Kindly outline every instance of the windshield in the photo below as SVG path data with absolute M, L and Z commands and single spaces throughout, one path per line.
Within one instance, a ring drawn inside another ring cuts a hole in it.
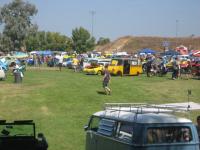
M 113 59 L 111 62 L 112 67 L 113 66 L 122 65 L 122 60 Z
M 34 136 L 34 125 L 32 124 L 28 124 L 24 125 L 22 124 L 18 125 L 14 124 L 16 125 L 11 124 L 13 125 L 0 125 L 0 137 L 10 136 L 8 137 L 17 136 Z

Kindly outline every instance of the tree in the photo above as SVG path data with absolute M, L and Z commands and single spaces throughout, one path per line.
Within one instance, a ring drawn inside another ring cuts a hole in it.
M 26 39 L 26 46 L 28 51 L 39 50 L 46 50 L 63 51 L 70 51 L 72 48 L 72 43 L 71 39 L 66 36 L 56 32 L 50 32 L 40 31 L 38 32 L 33 34 L 29 34 L 29 35 Z
M 0 46 L 1 44 L 0 49 L 0 50 L 6 52 L 10 51 L 10 49 L 13 49 L 13 46 L 11 41 L 9 37 L 5 36 L 4 37 L 2 33 L 0 40 Z
M 100 37 L 97 43 L 97 45 L 104 45 L 108 43 L 110 43 L 110 39 L 108 38 L 106 38 Z
M 4 25 L 3 36 L 5 41 L 4 46 L 7 50 L 21 50 L 23 46 L 24 48 L 25 46 L 25 40 L 33 26 L 33 25 L 31 22 L 32 17 L 37 14 L 37 10 L 35 6 L 27 2 L 25 2 L 22 0 L 13 0 L 13 2 L 6 4 L 1 8 L 0 9 L 0 23 L 3 23 Z
M 85 29 L 82 27 L 78 28 L 77 28 L 73 30 L 72 29 L 72 34 L 73 48 L 77 53 L 81 53 L 93 50 L 95 46 L 95 38 L 93 37 L 91 37 L 90 33 Z

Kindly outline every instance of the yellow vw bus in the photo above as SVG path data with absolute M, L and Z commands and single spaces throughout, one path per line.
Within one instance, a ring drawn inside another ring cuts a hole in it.
M 142 73 L 142 65 L 137 59 L 125 58 L 113 58 L 111 61 L 111 63 L 108 68 L 109 72 L 113 75 L 123 76 L 124 75 L 138 75 Z

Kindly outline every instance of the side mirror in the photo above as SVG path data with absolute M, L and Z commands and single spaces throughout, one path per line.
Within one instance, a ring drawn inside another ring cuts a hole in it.
M 37 137 L 38 141 L 38 147 L 44 150 L 47 150 L 48 146 L 48 143 L 43 133 L 38 133 Z
M 88 125 L 85 125 L 84 128 L 85 131 L 89 130 L 88 129 Z

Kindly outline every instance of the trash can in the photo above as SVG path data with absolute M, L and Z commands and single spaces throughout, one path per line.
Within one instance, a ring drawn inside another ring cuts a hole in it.
M 22 79 L 21 74 L 20 72 L 15 72 L 14 75 L 14 83 L 22 83 Z

